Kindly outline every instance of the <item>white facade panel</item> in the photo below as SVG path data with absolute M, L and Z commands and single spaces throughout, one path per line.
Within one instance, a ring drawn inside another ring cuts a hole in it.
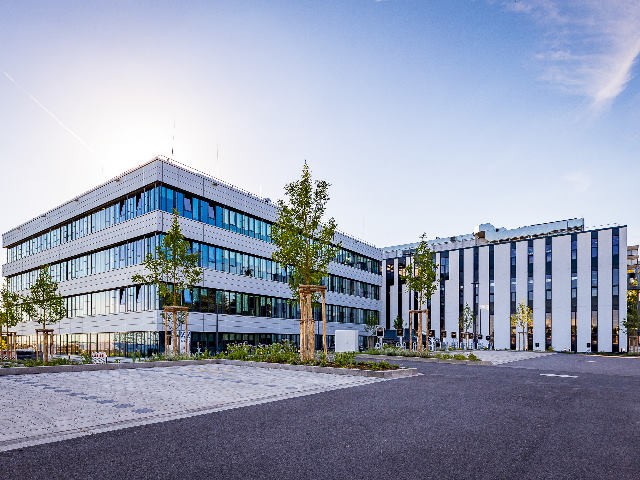
M 485 246 L 479 249 L 479 269 L 478 273 L 479 291 L 477 327 L 477 332 L 482 338 L 482 343 L 486 342 L 485 338 L 489 333 L 489 319 L 488 315 L 489 301 L 489 246 Z
M 466 248 L 464 251 L 464 283 L 463 281 L 464 289 L 464 306 L 468 305 L 473 310 L 474 296 L 473 283 L 474 261 L 473 256 L 474 248 Z
M 619 306 L 619 347 L 620 351 L 627 351 L 627 333 L 623 325 L 623 320 L 626 319 L 627 305 L 627 264 L 625 251 L 627 251 L 627 228 L 620 228 L 619 233 Z
M 510 349 L 510 244 L 496 244 L 494 249 L 495 298 L 494 335 L 494 349 Z
M 571 351 L 571 235 L 564 235 L 552 238 L 552 346 L 555 351 Z
M 612 276 L 612 230 L 608 229 L 598 231 L 598 351 L 605 351 L 607 352 L 612 350 Z
M 591 342 L 591 232 L 586 232 L 577 235 L 577 319 L 577 352 L 583 352 L 587 351 L 587 344 Z
M 533 243 L 534 253 L 534 266 L 533 270 L 534 282 L 533 323 L 533 338 L 535 350 L 545 350 L 545 238 L 534 239 Z
M 441 337 L 440 326 L 440 286 L 438 283 L 438 288 L 436 288 L 431 298 L 431 318 L 430 329 L 434 330 L 436 339 Z M 440 265 L 440 255 L 438 252 L 435 256 L 436 264 Z M 439 273 L 439 266 L 438 271 Z
M 528 266 L 528 241 L 521 241 L 516 243 L 516 303 L 518 304 L 522 303 L 527 306 Z
M 451 341 L 451 332 L 457 332 L 459 327 L 458 317 L 459 319 L 459 256 L 458 251 L 454 251 L 449 252 L 449 279 L 445 285 L 445 322 L 444 329 L 447 333 L 447 339 Z

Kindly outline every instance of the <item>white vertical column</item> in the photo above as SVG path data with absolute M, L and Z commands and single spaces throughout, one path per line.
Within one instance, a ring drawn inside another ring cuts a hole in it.
M 526 241 L 520 241 L 516 243 L 516 279 L 517 283 L 516 290 L 516 300 L 517 304 L 523 303 L 524 305 L 528 305 L 527 298 L 528 265 L 528 242 Z
M 612 229 L 598 231 L 598 350 L 608 352 L 612 351 Z
M 545 238 L 541 238 L 533 240 L 534 254 L 534 274 L 533 272 L 534 284 L 533 321 L 534 349 L 541 350 L 545 350 Z
M 495 299 L 494 336 L 495 349 L 510 349 L 510 244 L 505 243 L 495 245 L 494 250 Z
M 587 350 L 586 344 L 591 342 L 591 232 L 577 234 L 577 273 L 578 277 L 577 288 L 577 352 L 583 352 Z
M 556 236 L 552 238 L 552 346 L 555 351 L 571 351 L 571 235 Z
M 478 279 L 479 285 L 479 296 L 477 326 L 478 335 L 483 337 L 488 335 L 489 329 L 488 307 L 489 299 L 489 249 L 488 245 L 479 248 L 479 275 Z M 486 308 L 483 310 L 482 306 Z
M 474 248 L 468 248 L 464 250 L 464 304 L 469 306 L 472 310 L 474 301 L 473 294 L 473 274 L 474 272 L 473 255 Z
M 619 345 L 620 351 L 627 351 L 627 333 L 624 328 L 622 321 L 626 318 L 627 306 L 627 261 L 626 257 L 627 253 L 627 228 L 622 226 L 619 230 Z
M 459 286 L 459 255 L 457 250 L 453 250 L 449 252 L 449 279 L 446 283 L 445 294 L 445 325 L 444 327 L 447 333 L 447 340 L 451 340 L 451 331 L 458 331 L 458 326 Z
M 398 258 L 393 258 L 394 272 L 394 283 L 390 289 L 390 296 L 389 300 L 390 304 L 390 318 L 391 328 L 393 328 L 394 321 L 399 314 L 398 309 L 398 304 L 397 300 L 398 296 L 398 287 L 400 279 L 398 269 Z
M 440 321 L 440 285 L 438 281 L 438 285 L 433 294 L 431 298 L 431 329 L 433 329 L 435 333 L 435 338 L 440 338 L 440 329 L 439 325 Z M 437 278 L 440 278 L 439 274 L 440 270 L 440 254 L 436 252 L 435 259 L 437 266 L 438 264 L 437 273 Z

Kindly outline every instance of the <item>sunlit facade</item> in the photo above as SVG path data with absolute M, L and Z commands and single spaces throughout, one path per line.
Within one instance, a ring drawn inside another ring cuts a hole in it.
M 183 233 L 199 256 L 204 273 L 202 284 L 183 294 L 183 303 L 192 310 L 189 317 L 192 349 L 214 348 L 217 330 L 219 347 L 231 342 L 268 343 L 285 339 L 298 342 L 298 308 L 291 303 L 287 268 L 272 261 L 271 225 L 276 218 L 276 209 L 269 199 L 261 198 L 165 158 L 156 158 L 4 234 L 3 244 L 7 249 L 7 262 L 2 269 L 12 291 L 26 293 L 43 265 L 47 265 L 66 302 L 67 317 L 54 325 L 56 351 L 60 353 L 75 353 L 86 350 L 129 355 L 136 351 L 145 354 L 163 350 L 164 344 L 161 307 L 155 287 L 149 285 L 135 286 L 131 279 L 134 274 L 143 272 L 142 262 L 148 253 L 153 253 L 171 224 L 171 212 L 178 212 Z M 326 280 L 328 331 L 330 341 L 335 329 L 355 329 L 363 332 L 365 317 L 379 317 L 382 307 L 380 292 L 382 283 L 380 250 L 339 232 L 335 238 L 341 248 Z M 33 342 L 34 324 L 26 321 L 17 328 L 20 340 L 25 347 Z

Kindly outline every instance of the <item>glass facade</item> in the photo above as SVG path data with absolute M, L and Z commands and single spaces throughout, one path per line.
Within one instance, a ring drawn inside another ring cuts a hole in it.
M 299 305 L 290 299 L 210 288 L 197 287 L 191 290 L 184 290 L 182 297 L 183 303 L 192 311 L 210 313 L 292 319 L 299 319 Z M 162 309 L 162 302 L 158 300 L 158 296 L 154 286 L 137 285 L 64 297 L 67 309 L 67 318 L 71 318 Z M 350 323 L 363 324 L 367 316 L 372 315 L 377 319 L 379 311 L 327 304 L 327 320 L 342 323 Z M 320 307 L 314 307 L 314 318 L 320 319 Z
M 271 223 L 267 221 L 227 207 L 192 194 L 168 186 L 157 184 L 130 194 L 95 211 L 65 223 L 8 248 L 7 253 L 7 261 L 12 262 L 74 240 L 137 217 L 158 209 L 170 213 L 176 210 L 180 216 L 208 224 L 236 233 L 271 243 Z M 370 258 L 347 249 L 341 248 L 336 255 L 336 262 L 376 274 L 381 275 L 381 261 Z
M 50 265 L 50 272 L 54 281 L 60 282 L 141 264 L 148 254 L 155 254 L 156 248 L 161 242 L 164 234 L 157 234 L 133 240 L 101 250 Z M 280 282 L 288 282 L 288 269 L 269 259 L 190 240 L 192 251 L 199 253 L 201 267 L 229 273 Z M 380 286 L 331 274 L 323 282 L 329 291 L 379 300 Z M 7 277 L 9 287 L 13 292 L 29 289 L 37 277 L 38 269 Z
M 158 209 L 158 187 L 150 186 L 138 191 L 134 192 L 116 201 L 110 203 L 93 212 L 87 214 L 65 223 L 8 248 L 7 253 L 7 261 L 12 262 L 57 246 L 83 237 L 145 214 Z

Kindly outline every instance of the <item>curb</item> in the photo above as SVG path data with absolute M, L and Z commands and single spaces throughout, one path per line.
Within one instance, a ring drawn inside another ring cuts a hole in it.
M 66 365 L 43 366 L 31 367 L 18 367 L 0 368 L 0 376 L 33 374 L 77 372 L 128 369 L 165 367 L 189 365 L 198 365 L 212 363 L 218 363 L 218 359 L 209 359 L 207 360 L 185 360 L 167 361 L 128 363 L 90 364 Z
M 282 364 L 274 363 L 219 359 L 208 359 L 204 360 L 186 360 L 128 363 L 69 365 L 43 366 L 33 367 L 18 367 L 0 368 L 0 376 L 74 372 L 148 368 L 157 368 L 192 365 L 215 364 L 277 369 L 344 375 L 389 379 L 409 377 L 419 375 L 416 368 L 405 368 L 394 370 L 383 370 L 379 371 L 315 366 Z
M 388 361 L 390 360 L 413 361 L 428 363 L 440 363 L 475 366 L 475 365 L 484 366 L 493 366 L 493 363 L 488 361 L 477 361 L 463 360 L 447 359 L 429 358 L 413 357 L 399 356 L 401 355 L 394 356 L 380 355 L 358 354 L 356 358 L 367 360 L 383 359 Z
M 342 368 L 284 364 L 235 360 L 221 359 L 217 361 L 221 364 L 243 366 L 250 366 L 258 368 L 265 368 L 289 370 L 342 375 L 358 376 L 380 378 L 388 379 L 409 377 L 419 375 L 416 368 L 404 368 L 393 370 L 366 370 Z

